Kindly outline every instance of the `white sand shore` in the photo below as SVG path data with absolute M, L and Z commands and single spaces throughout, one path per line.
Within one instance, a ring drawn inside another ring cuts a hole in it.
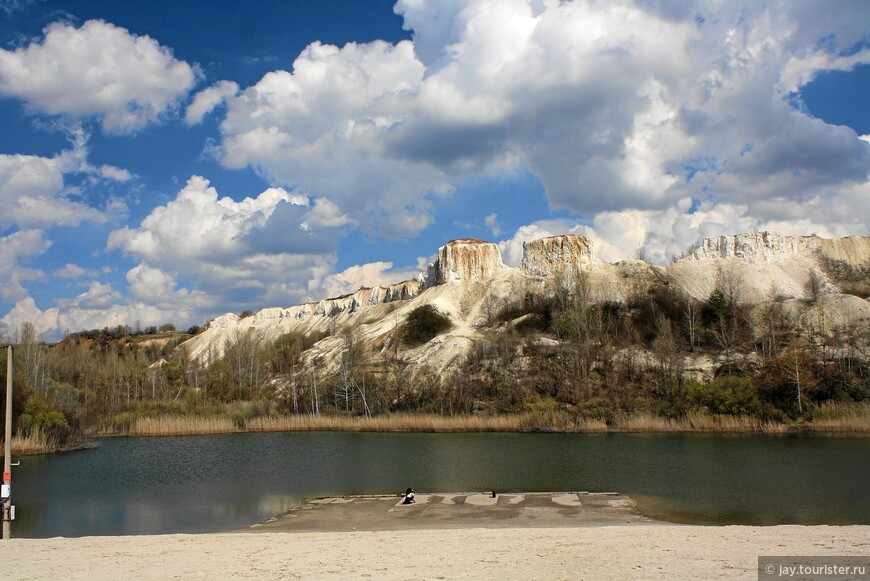
M 315 579 L 463 579 L 755 579 L 758 555 L 870 555 L 870 526 L 699 527 L 664 525 L 555 528 L 428 530 L 333 533 L 232 533 L 226 534 L 24 539 L 0 542 L 0 561 L 5 579 L 207 579 L 232 578 L 261 579 L 292 578 Z

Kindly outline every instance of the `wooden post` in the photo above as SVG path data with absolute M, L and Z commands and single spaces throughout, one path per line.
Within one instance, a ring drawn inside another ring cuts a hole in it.
M 7 348 L 6 407 L 5 428 L 4 465 L 3 479 L 2 484 L 6 487 L 9 492 L 7 497 L 3 500 L 2 509 L 2 539 L 11 539 L 11 452 L 12 430 L 12 381 L 13 373 L 12 369 L 13 359 L 13 349 L 10 344 Z

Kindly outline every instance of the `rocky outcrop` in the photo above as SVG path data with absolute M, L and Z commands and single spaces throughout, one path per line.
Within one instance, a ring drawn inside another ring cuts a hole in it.
M 756 262 L 765 261 L 774 257 L 789 256 L 798 254 L 813 247 L 812 240 L 817 237 L 797 237 L 781 235 L 773 232 L 765 231 L 761 232 L 713 237 L 704 239 L 700 247 L 690 255 L 689 260 L 718 259 L 731 259 L 736 258 Z
M 557 273 L 570 273 L 576 271 L 580 266 L 597 260 L 594 254 L 593 243 L 587 236 L 568 234 L 570 235 L 555 236 L 524 242 L 523 247 L 523 256 L 521 267 L 524 273 L 533 276 L 547 276 Z
M 307 352 L 306 364 L 323 369 L 338 365 L 343 330 L 350 330 L 375 354 L 393 348 L 396 332 L 415 309 L 428 304 L 452 321 L 452 329 L 425 345 L 404 349 L 405 360 L 441 371 L 468 352 L 483 333 L 493 330 L 493 318 L 504 305 L 519 303 L 523 293 L 548 294 L 561 273 L 583 273 L 577 279 L 591 301 L 629 302 L 632 298 L 648 296 L 651 290 L 667 287 L 677 295 L 704 302 L 718 285 L 729 283 L 738 291 L 734 298 L 741 304 L 757 305 L 772 299 L 791 301 L 803 308 L 810 297 L 825 309 L 826 318 L 841 326 L 866 325 L 870 308 L 865 300 L 838 294 L 837 280 L 867 281 L 869 276 L 870 237 L 855 237 L 827 240 L 813 236 L 795 237 L 765 232 L 709 238 L 694 253 L 663 268 L 636 259 L 611 264 L 596 258 L 591 240 L 581 235 L 556 236 L 525 242 L 522 263 L 517 269 L 504 266 L 496 244 L 474 239 L 454 240 L 441 247 L 425 278 L 382 287 L 362 288 L 351 294 L 290 307 L 266 308 L 247 318 L 228 313 L 211 321 L 206 331 L 184 343 L 188 356 L 203 362 L 221 356 L 239 333 L 252 333 L 266 342 L 290 333 L 328 336 Z M 811 280 L 821 281 L 821 299 L 808 290 Z
M 416 296 L 421 288 L 421 282 L 417 280 L 408 280 L 396 284 L 374 288 L 363 287 L 354 293 L 289 307 L 264 308 L 250 317 L 250 326 L 255 327 L 275 320 L 286 319 L 304 320 L 313 317 L 333 317 L 340 314 L 353 314 L 363 307 L 408 300 Z M 231 312 L 216 318 L 208 324 L 207 329 L 227 329 L 237 327 L 243 319 Z
M 429 266 L 425 282 L 426 287 L 449 283 L 464 283 L 482 281 L 493 278 L 497 273 L 505 268 L 496 244 L 476 239 L 456 239 L 439 248 L 437 260 Z

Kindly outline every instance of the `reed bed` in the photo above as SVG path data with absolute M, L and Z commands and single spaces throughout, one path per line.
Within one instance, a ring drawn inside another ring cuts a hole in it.
M 610 431 L 623 432 L 726 432 L 743 433 L 750 432 L 779 433 L 789 431 L 788 426 L 783 424 L 763 422 L 759 419 L 745 416 L 735 416 L 713 415 L 702 413 L 690 413 L 685 417 L 674 419 L 665 418 L 648 414 L 640 414 L 621 418 L 614 423 Z
M 232 419 L 219 417 L 172 416 L 157 416 L 153 417 L 145 417 L 136 419 L 129 431 L 129 436 L 169 436 L 215 434 L 228 433 L 239 431 Z
M 60 448 L 55 438 L 50 437 L 41 431 L 37 430 L 28 435 L 16 434 L 12 437 L 11 445 L 12 451 L 12 457 L 23 455 L 40 454 L 55 452 Z
M 545 432 L 578 433 L 637 432 L 784 433 L 798 431 L 833 433 L 870 433 L 870 404 L 832 404 L 819 407 L 812 422 L 792 424 L 765 422 L 755 417 L 716 415 L 700 412 L 690 413 L 683 418 L 671 419 L 643 413 L 617 417 L 609 421 L 556 412 L 495 415 L 457 415 L 451 416 L 406 413 L 364 417 L 313 415 L 258 416 L 235 420 L 225 416 L 153 416 L 135 419 L 127 433 L 132 436 L 165 436 L 215 434 L 241 432 L 349 431 L 358 432 Z M 52 451 L 51 443 L 40 435 L 19 443 L 20 449 Z
M 286 431 L 348 431 L 371 432 L 512 432 L 523 431 L 523 415 L 475 416 L 443 416 L 432 414 L 392 414 L 371 417 L 323 416 L 304 415 L 296 416 L 258 417 L 245 421 L 245 430 L 253 432 Z
M 573 414 L 554 412 L 550 411 L 541 413 L 529 413 L 524 416 L 522 431 L 538 431 L 564 433 L 604 433 L 610 431 L 610 428 L 604 420 L 593 418 L 586 418 Z
M 827 433 L 870 433 L 870 403 L 855 403 L 851 404 L 838 402 L 830 402 L 821 406 L 816 412 L 811 426 L 813 431 Z

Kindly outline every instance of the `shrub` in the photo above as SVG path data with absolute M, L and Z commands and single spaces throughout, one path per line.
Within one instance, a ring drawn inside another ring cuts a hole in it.
M 751 378 L 731 375 L 716 378 L 712 383 L 704 384 L 693 381 L 687 382 L 687 395 L 690 403 L 699 408 L 704 408 L 714 414 L 739 415 L 757 415 L 761 410 L 761 403 L 758 391 Z
M 413 347 L 426 343 L 436 336 L 450 329 L 452 325 L 449 318 L 441 314 L 432 305 L 424 305 L 413 310 L 409 315 L 402 327 L 401 331 L 403 340 L 406 345 Z

